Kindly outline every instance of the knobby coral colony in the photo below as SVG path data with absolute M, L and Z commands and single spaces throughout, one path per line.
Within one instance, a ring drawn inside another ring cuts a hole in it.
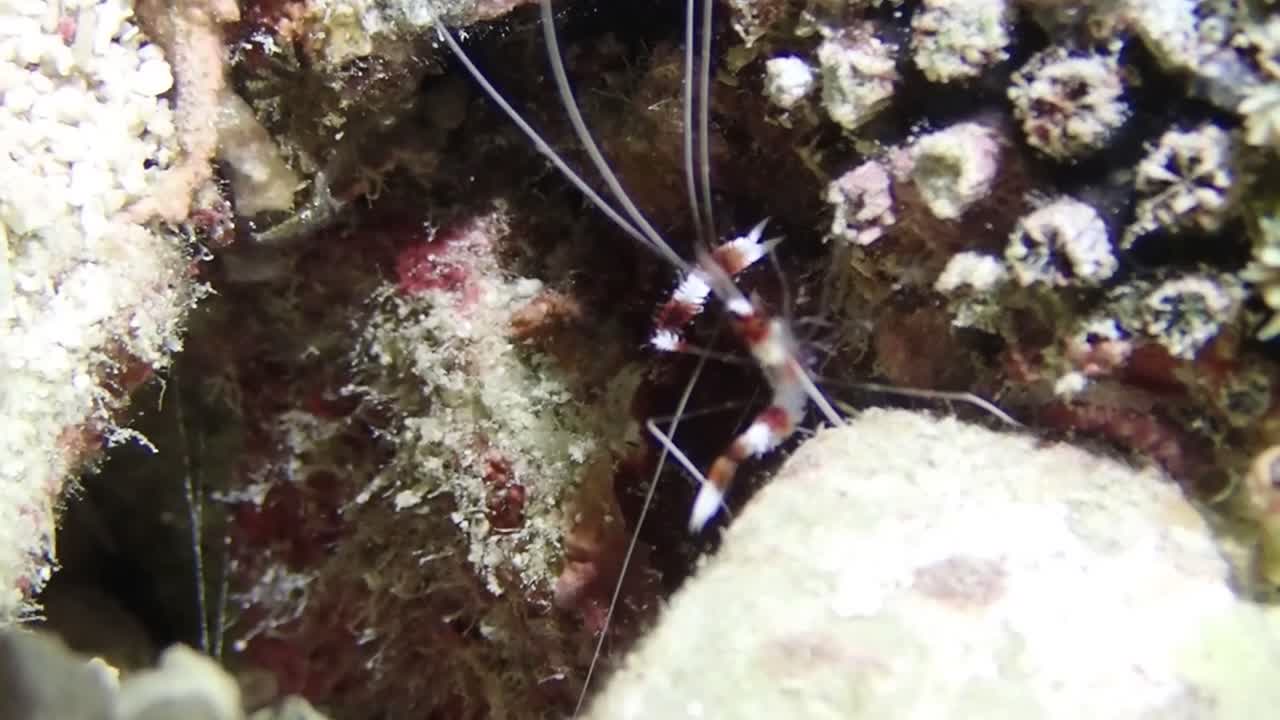
M 244 452 L 215 486 L 229 511 L 230 646 L 275 676 L 278 686 L 352 715 L 541 717 L 568 709 L 577 695 L 656 456 L 639 424 L 672 408 L 697 359 L 655 357 L 644 348 L 655 309 L 677 280 L 583 203 L 431 40 L 436 8 L 456 27 L 503 16 L 516 2 L 365 3 L 348 0 L 297 0 L 287 3 L 245 2 L 225 35 L 233 50 L 228 82 L 276 140 L 279 162 L 244 173 L 235 142 L 217 142 L 231 185 L 191 221 L 222 248 L 202 272 L 217 291 L 187 341 L 199 384 L 234 412 Z M 1262 2 L 1160 0 L 1083 4 L 981 0 L 898 2 L 735 0 L 716 7 L 708 147 L 719 226 L 738 236 L 769 214 L 785 283 L 760 262 L 740 279 L 775 309 L 825 315 L 822 366 L 833 392 L 852 379 L 981 394 L 1038 430 L 1068 433 L 1163 467 L 1193 495 L 1237 521 L 1263 551 L 1240 576 L 1280 583 L 1280 490 L 1271 471 L 1280 436 L 1273 337 L 1280 332 L 1280 161 L 1280 22 Z M 639 206 L 672 238 L 695 237 L 682 184 L 682 3 L 566 3 L 566 56 L 592 130 Z M 467 42 L 488 76 L 576 166 L 586 165 L 545 74 L 544 48 L 522 9 Z M 661 484 L 612 631 L 620 649 L 698 554 L 684 528 L 693 493 L 679 480 Z M 703 469 L 734 435 L 732 413 L 685 419 L 675 441 Z M 769 392 L 752 369 L 710 367 L 693 403 L 704 408 Z M 173 98 L 234 106 L 218 79 L 206 75 Z M 292 213 L 251 181 L 291 184 L 293 171 L 309 177 Z M 173 22 L 153 30 L 176 59 L 194 57 Z M 195 2 L 182 22 L 206 30 L 230 15 L 201 15 Z M 711 317 L 684 334 L 694 344 L 712 343 Z M 162 216 L 180 212 L 177 201 L 138 210 Z M 189 152 L 205 158 L 212 140 L 202 134 Z

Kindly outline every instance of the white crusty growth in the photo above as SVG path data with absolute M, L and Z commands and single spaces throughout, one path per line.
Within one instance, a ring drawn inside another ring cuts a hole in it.
M 814 88 L 816 81 L 813 71 L 803 59 L 792 56 L 769 59 L 765 66 L 765 93 L 772 103 L 785 110 L 793 108 L 806 97 Z
M 1007 281 L 1009 273 L 1007 268 L 997 257 L 973 251 L 965 251 L 953 256 L 935 282 L 934 289 L 943 294 L 951 294 L 966 288 L 981 293 L 991 291 Z

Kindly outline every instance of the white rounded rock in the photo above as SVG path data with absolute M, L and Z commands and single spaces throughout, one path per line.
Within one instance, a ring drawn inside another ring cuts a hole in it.
M 590 718 L 683 718 L 694 703 L 714 718 L 916 718 L 1011 718 L 1117 720 L 1182 717 L 1269 718 L 1280 704 L 1280 617 L 1233 594 L 1231 573 L 1206 522 L 1173 483 L 1152 468 L 1139 469 L 1077 449 L 904 411 L 872 410 L 805 443 L 733 523 L 718 554 L 674 597 L 655 630 L 638 647 L 591 708 Z

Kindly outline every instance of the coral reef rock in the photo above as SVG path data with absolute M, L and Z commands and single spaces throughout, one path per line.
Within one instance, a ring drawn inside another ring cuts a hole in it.
M 131 389 L 181 346 L 179 332 L 182 316 L 199 292 L 187 271 L 192 259 L 187 241 L 175 233 L 145 227 L 129 210 L 152 199 L 155 186 L 182 154 L 173 110 L 163 96 L 173 83 L 168 62 L 131 19 L 131 2 L 108 0 L 56 3 L 32 2 L 0 4 L 0 230 L 0 459 L 0 625 L 27 611 L 29 600 L 49 579 L 54 562 L 54 512 L 66 478 L 103 445 L 130 439 L 131 433 L 117 426 L 117 414 Z
M 1264 717 L 1280 702 L 1280 617 L 1234 595 L 1228 569 L 1205 521 L 1174 484 L 1152 468 L 1136 469 L 1067 445 L 1050 445 L 910 412 L 874 410 L 841 429 L 825 431 L 801 448 L 733 523 L 717 556 L 674 599 L 656 631 L 639 647 L 590 711 L 589 718 L 761 717 L 834 718 L 968 717 L 1106 718 L 1167 717 L 1231 718 Z

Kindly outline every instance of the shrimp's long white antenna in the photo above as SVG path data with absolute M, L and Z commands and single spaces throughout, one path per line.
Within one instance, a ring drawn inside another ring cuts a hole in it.
M 717 237 L 711 195 L 709 151 L 709 108 L 711 100 L 709 84 L 711 56 L 710 51 L 712 27 L 713 0 L 703 0 L 703 13 L 701 33 L 699 93 L 700 97 L 699 114 L 699 140 L 702 204 L 702 208 L 707 236 L 713 239 Z M 689 4 L 695 0 L 688 0 Z
M 699 50 L 697 59 L 698 83 L 694 85 L 694 36 L 696 0 L 686 0 L 685 7 L 684 100 L 683 105 L 684 157 L 688 200 L 699 246 L 706 246 L 717 237 L 711 196 L 709 160 L 709 91 L 711 24 L 713 6 L 711 0 L 704 0 Z M 698 119 L 695 127 L 694 112 L 695 103 L 698 108 Z M 698 159 L 695 170 L 695 147 Z
M 979 408 L 1001 421 L 1013 427 L 1025 427 L 1021 423 L 990 401 L 971 392 L 938 390 L 900 387 L 876 383 L 858 382 L 853 383 L 832 381 L 824 379 L 824 384 L 906 397 L 947 401 L 964 403 Z M 854 410 L 845 403 L 839 403 L 851 414 Z
M 581 178 L 544 139 L 506 100 L 479 70 L 444 23 L 443 18 L 438 12 L 433 19 L 437 32 L 464 67 L 472 78 L 530 140 L 534 145 L 562 174 L 618 227 L 642 245 L 652 250 L 667 262 L 673 263 L 682 270 L 687 271 L 690 266 L 664 244 L 656 246 Z
M 694 22 L 695 0 L 685 0 L 685 38 L 684 61 L 683 104 L 682 126 L 687 197 L 699 247 L 707 247 L 713 238 L 707 238 L 702 212 L 699 207 L 697 183 L 694 161 L 694 133 L 693 129 L 694 79 Z
M 608 632 L 620 598 L 624 581 L 639 541 L 640 532 L 649 510 L 668 455 L 673 455 L 687 468 L 693 467 L 687 457 L 671 442 L 662 442 L 663 448 L 648 486 L 642 507 L 622 561 L 617 582 L 614 587 L 604 621 L 572 717 L 578 717 L 590 687 L 591 680 L 598 664 Z M 651 432 L 658 438 L 669 437 L 675 433 L 684 414 L 696 384 L 708 360 L 707 356 L 701 356 L 690 379 L 686 385 L 671 417 L 666 436 L 656 429 L 652 419 L 647 423 Z M 700 473 L 694 468 L 693 473 L 700 478 Z M 717 326 L 717 336 L 721 326 Z
M 792 358 L 791 362 L 796 363 L 798 380 L 808 397 L 818 408 L 828 422 L 837 427 L 844 425 L 844 419 L 828 400 L 823 393 L 817 386 L 807 369 L 799 365 L 798 361 Z
M 561 57 L 555 25 L 551 0 L 541 0 L 542 26 L 548 57 L 564 108 L 581 143 L 615 198 L 622 206 L 638 230 L 647 238 L 647 242 L 675 267 L 685 271 L 688 267 L 687 263 L 666 243 L 632 201 L 601 152 L 583 118 L 572 91 Z
M 707 478 L 678 446 L 673 439 L 674 423 L 665 434 L 658 425 L 657 421 L 664 418 L 652 418 L 646 421 L 646 428 L 653 437 L 662 445 L 664 453 L 669 453 L 689 475 L 699 489 L 708 484 Z M 718 506 L 714 510 L 728 510 L 721 495 L 715 498 Z
M 210 632 L 210 617 L 207 605 L 208 601 L 203 548 L 204 525 L 203 488 L 199 466 L 192 468 L 192 450 L 187 431 L 181 391 L 175 393 L 174 405 L 176 422 L 182 443 L 183 491 L 188 513 L 188 527 L 191 543 L 195 586 L 196 608 L 199 618 L 199 630 L 200 650 L 206 653 L 211 651 Z M 170 380 L 179 388 L 179 370 L 175 366 L 170 372 Z

